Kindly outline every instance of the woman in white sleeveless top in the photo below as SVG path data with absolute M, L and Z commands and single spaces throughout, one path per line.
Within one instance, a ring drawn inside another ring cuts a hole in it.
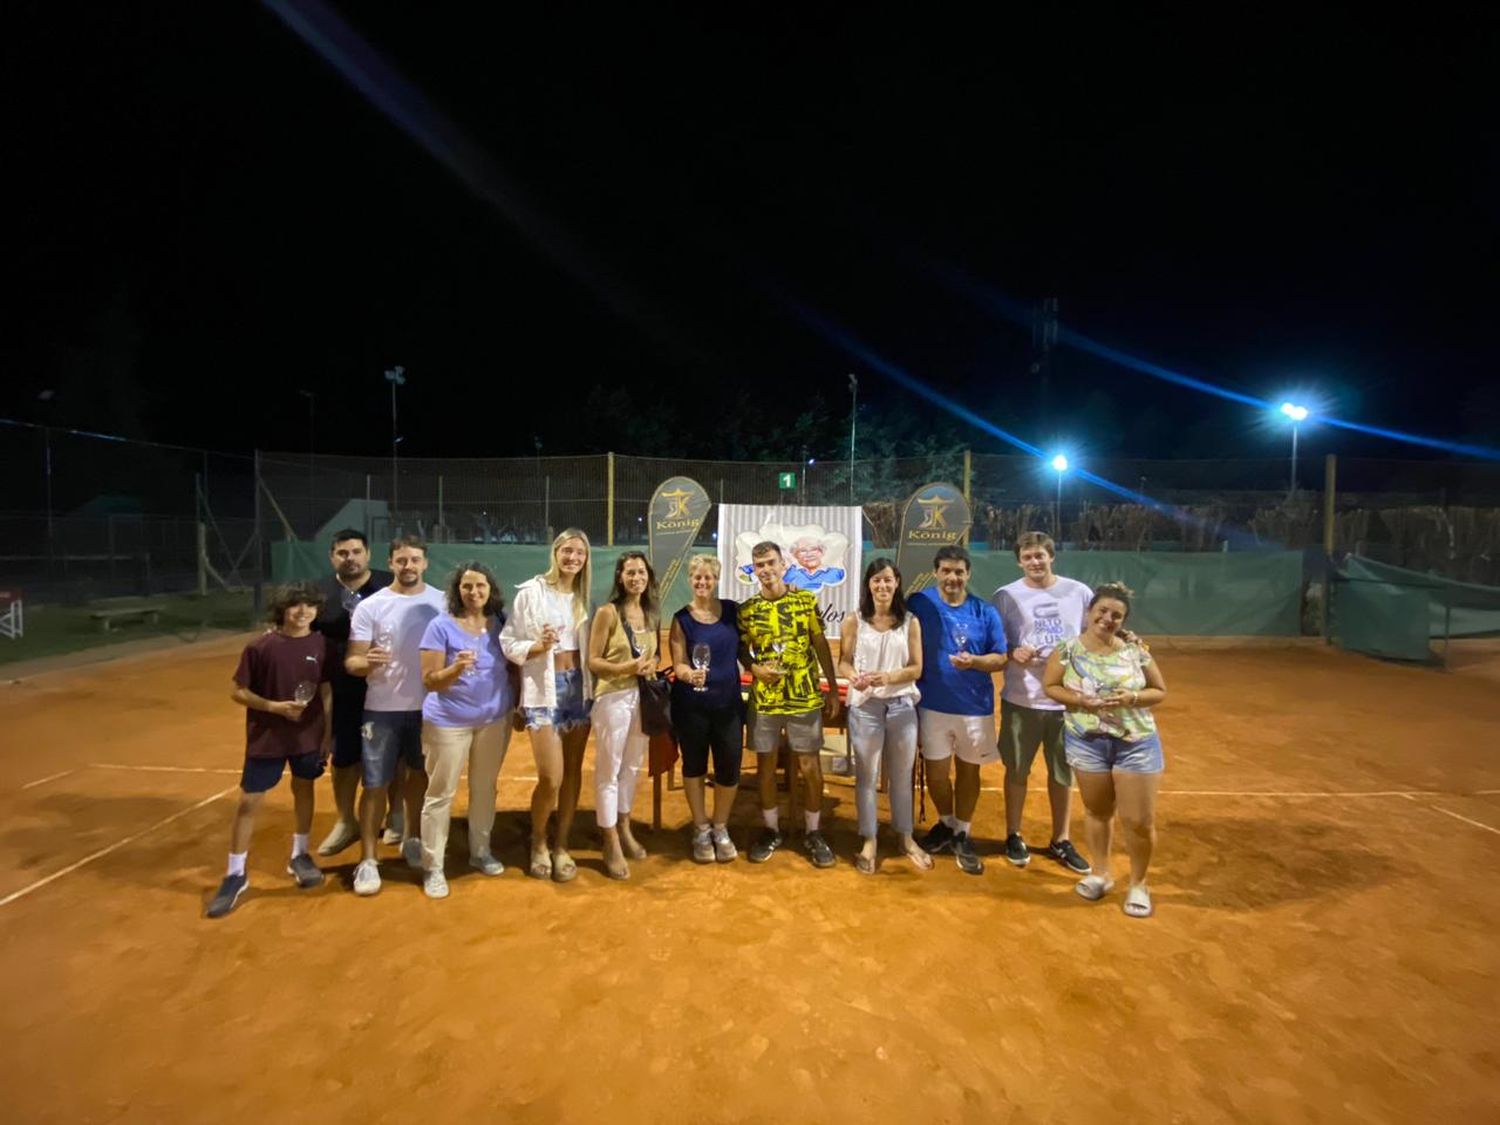
M 912 779 L 918 736 L 916 705 L 920 697 L 916 684 L 923 668 L 920 624 L 906 608 L 901 575 L 890 558 L 876 557 L 865 569 L 858 614 L 846 618 L 842 625 L 838 673 L 848 681 L 848 731 L 856 762 L 856 803 L 863 846 L 854 863 L 861 873 L 872 874 L 877 866 L 877 790 L 884 760 L 889 786 L 892 827 L 900 836 L 902 850 L 918 869 L 932 868 L 932 857 L 914 841 Z

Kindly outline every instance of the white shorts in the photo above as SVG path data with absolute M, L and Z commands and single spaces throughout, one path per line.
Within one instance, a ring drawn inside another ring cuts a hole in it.
M 960 761 L 976 765 L 980 765 L 1000 760 L 994 715 L 957 715 L 919 708 L 921 752 L 923 759 L 934 761 L 946 760 L 956 754 Z

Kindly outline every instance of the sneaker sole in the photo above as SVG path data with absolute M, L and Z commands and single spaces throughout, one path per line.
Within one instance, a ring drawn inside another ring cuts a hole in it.
M 1006 854 L 1007 861 L 1017 868 L 1024 868 L 1028 866 L 1031 861 L 1030 854 L 1018 860 Z
M 216 919 L 221 918 L 226 916 L 236 908 L 240 900 L 248 889 L 248 882 L 238 890 L 226 909 L 216 913 L 211 913 L 205 910 L 205 918 Z
M 289 864 L 286 869 L 286 873 L 294 878 L 299 888 L 303 889 L 307 889 L 321 885 L 325 880 L 326 876 L 323 872 L 319 871 L 316 879 L 305 881 Z
M 334 856 L 359 842 L 359 834 L 355 833 L 342 842 L 335 843 L 326 840 L 317 847 L 317 855 L 324 857 Z
M 962 872 L 969 875 L 982 875 L 984 871 L 984 863 L 976 857 L 971 865 L 966 865 L 962 859 L 957 859 L 957 865 Z

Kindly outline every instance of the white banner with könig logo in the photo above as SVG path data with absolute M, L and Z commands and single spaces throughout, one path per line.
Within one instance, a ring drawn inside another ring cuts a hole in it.
M 720 596 L 742 601 L 752 596 L 760 589 L 752 573 L 751 550 L 758 543 L 769 540 L 780 545 L 785 566 L 784 580 L 788 586 L 815 592 L 826 632 L 836 634 L 845 615 L 857 612 L 862 568 L 862 509 L 857 506 L 805 507 L 721 504 L 718 508 L 718 554 L 721 565 Z

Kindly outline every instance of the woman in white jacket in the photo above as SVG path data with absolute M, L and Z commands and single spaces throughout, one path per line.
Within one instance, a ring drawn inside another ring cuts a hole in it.
M 538 779 L 531 802 L 532 831 L 529 875 L 565 883 L 575 877 L 577 868 L 567 846 L 581 788 L 582 764 L 589 732 L 592 685 L 586 657 L 589 632 L 590 546 L 585 532 L 569 527 L 554 539 L 549 571 L 520 585 L 500 640 L 506 657 L 521 668 L 521 707 L 535 756 Z M 556 838 L 549 852 L 546 825 L 555 803 L 557 814 Z

